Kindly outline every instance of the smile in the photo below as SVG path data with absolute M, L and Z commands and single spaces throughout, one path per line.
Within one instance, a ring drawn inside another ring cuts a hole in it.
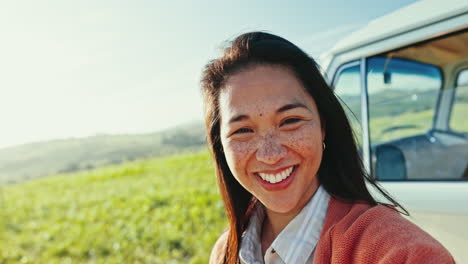
M 274 174 L 263 173 L 259 172 L 258 174 L 263 180 L 268 182 L 271 183 L 278 183 L 283 181 L 289 177 L 292 173 L 294 169 L 294 165 L 290 167 L 285 169 L 284 170 Z

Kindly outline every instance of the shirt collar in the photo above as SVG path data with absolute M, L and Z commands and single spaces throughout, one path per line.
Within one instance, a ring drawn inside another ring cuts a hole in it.
M 320 186 L 312 198 L 295 218 L 287 225 L 273 242 L 271 247 L 275 249 L 285 263 L 305 263 L 315 248 L 319 238 L 325 219 L 329 201 L 329 196 L 322 186 Z
M 249 223 L 247 228 L 244 232 L 242 236 L 240 248 L 239 252 L 239 256 L 243 264 L 244 263 L 264 263 L 258 261 L 263 259 L 261 247 L 261 233 L 262 229 L 263 221 L 265 217 L 265 211 L 262 204 L 258 203 L 255 208 L 250 217 Z
M 274 249 L 283 261 L 285 263 L 306 263 L 315 248 L 322 230 L 328 207 L 330 196 L 320 185 L 316 192 L 312 198 L 304 207 L 301 211 L 282 231 L 273 242 L 270 248 Z M 261 233 L 263 221 L 265 217 L 265 209 L 262 204 L 258 204 L 251 216 L 248 227 L 243 235 L 239 255 L 241 259 L 244 263 L 262 263 L 263 257 L 261 251 Z

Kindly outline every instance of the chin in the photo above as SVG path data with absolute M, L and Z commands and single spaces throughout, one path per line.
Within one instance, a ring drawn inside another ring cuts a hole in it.
M 296 202 L 292 201 L 284 202 L 281 203 L 273 201 L 271 201 L 267 203 L 263 203 L 264 205 L 267 209 L 276 213 L 285 214 L 292 212 L 296 207 L 297 205 L 297 200 Z

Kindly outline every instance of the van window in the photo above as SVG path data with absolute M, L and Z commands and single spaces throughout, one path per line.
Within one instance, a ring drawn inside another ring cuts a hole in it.
M 361 93 L 360 70 L 360 65 L 353 62 L 352 66 L 343 66 L 336 77 L 334 84 L 334 91 L 337 96 L 338 97 L 351 124 L 358 147 L 361 154 L 362 154 L 362 137 L 361 114 Z
M 468 76 L 467 69 L 459 73 L 452 70 L 466 64 L 468 31 L 462 31 L 388 52 L 366 59 L 367 67 L 367 81 L 371 159 L 371 173 L 379 180 L 468 180 L 468 140 L 466 116 L 468 112 L 468 94 L 467 90 Z
M 368 60 L 368 71 L 367 75 L 368 89 L 369 115 L 370 124 L 369 124 L 371 144 L 379 143 L 401 138 L 426 133 L 432 126 L 433 118 L 442 81 L 441 73 L 439 69 L 431 65 L 402 59 L 379 57 L 373 57 Z
M 459 73 L 456 81 L 455 90 L 455 96 L 452 113 L 450 121 L 450 125 L 451 129 L 457 132 L 462 133 L 468 133 L 468 123 L 466 117 L 468 113 L 468 68 Z

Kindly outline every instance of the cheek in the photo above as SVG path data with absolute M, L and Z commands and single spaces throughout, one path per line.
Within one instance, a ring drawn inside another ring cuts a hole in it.
M 231 171 L 236 178 L 246 171 L 247 167 L 247 161 L 251 154 L 254 150 L 254 143 L 250 142 L 223 142 L 223 147 L 227 162 Z
M 316 156 L 318 151 L 319 153 L 322 148 L 321 134 L 320 130 L 318 130 L 313 126 L 305 126 L 300 129 L 292 132 L 287 135 L 285 139 L 287 145 L 292 149 L 300 154 L 309 156 L 312 155 Z

